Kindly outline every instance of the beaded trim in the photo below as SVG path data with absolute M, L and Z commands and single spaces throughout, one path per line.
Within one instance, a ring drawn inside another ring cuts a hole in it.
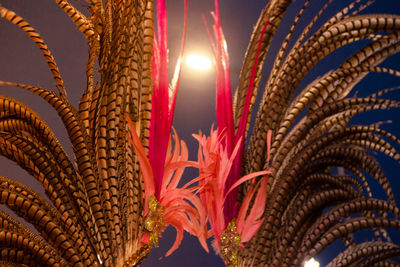
M 142 262 L 148 255 L 150 252 L 151 248 L 152 247 L 147 244 L 146 244 L 141 247 L 126 261 L 122 267 L 131 267 L 136 266 Z

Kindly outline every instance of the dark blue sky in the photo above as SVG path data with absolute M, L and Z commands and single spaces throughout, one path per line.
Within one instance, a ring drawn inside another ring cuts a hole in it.
M 51 0 L 0 0 L 0 4 L 16 12 L 30 22 L 40 33 L 53 54 L 62 74 L 70 101 L 76 106 L 85 86 L 85 66 L 87 58 L 87 48 L 85 40 L 62 10 Z M 179 90 L 174 124 L 181 138 L 187 142 L 192 151 L 191 156 L 193 160 L 198 147 L 190 135 L 200 130 L 208 132 L 215 119 L 215 85 L 215 77 L 213 72 L 203 73 L 183 69 L 181 85 Z M 0 79 L 36 85 L 47 88 L 54 88 L 54 82 L 40 52 L 27 36 L 16 27 L 4 20 L 0 20 Z M 230 55 L 233 85 L 235 85 L 247 45 L 253 28 L 262 9 L 268 1 L 221 0 L 220 4 L 222 25 L 227 39 Z M 167 228 L 162 239 L 160 248 L 154 250 L 141 266 L 224 266 L 221 260 L 211 250 L 209 254 L 205 253 L 196 240 L 187 234 L 179 250 L 167 258 L 160 259 L 172 244 L 175 236 L 172 230 Z M 210 53 L 208 40 L 201 18 L 201 14 L 208 15 L 213 8 L 213 0 L 189 0 L 189 19 L 186 52 L 201 50 Z M 66 133 L 58 116 L 45 102 L 29 93 L 16 88 L 0 88 L 0 94 L 12 96 L 26 103 L 42 117 L 54 131 L 65 149 L 71 154 L 70 143 L 66 137 Z M 181 32 L 183 0 L 167 0 L 169 20 L 171 59 L 177 54 Z M 386 74 L 369 76 L 356 88 L 360 95 L 367 95 L 372 91 L 400 84 L 400 79 L 393 79 Z M 21 181 L 42 192 L 36 181 L 10 161 L 0 158 L 0 175 Z M 303 85 L 311 81 L 318 76 L 340 64 L 341 60 L 350 54 L 349 49 L 341 49 L 312 70 Z M 377 114 L 369 114 L 360 118 L 361 123 L 367 121 L 391 120 L 394 122 L 381 127 L 400 135 L 399 119 L 400 111 L 391 111 Z M 400 6 L 397 0 L 379 0 L 365 11 L 371 12 L 400 14 Z M 400 187 L 398 173 L 400 169 L 396 162 L 385 157 L 380 157 L 389 178 L 393 183 L 394 191 L 399 197 Z M 279 48 L 280 40 L 284 37 L 295 12 L 304 1 L 297 1 L 288 11 L 289 16 L 285 18 L 272 48 L 272 52 Z M 313 0 L 303 20 L 303 26 L 318 11 L 324 1 Z M 326 12 L 326 17 L 334 14 L 349 1 L 335 0 L 333 5 Z M 400 69 L 400 57 L 396 56 L 384 63 L 384 65 Z M 266 59 L 265 73 L 268 73 L 273 57 L 271 52 Z M 70 1 L 78 7 L 82 5 L 82 1 Z M 400 100 L 397 92 L 391 96 Z

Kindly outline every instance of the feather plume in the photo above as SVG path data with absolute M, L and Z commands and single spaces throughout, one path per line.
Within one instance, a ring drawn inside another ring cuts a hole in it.
M 214 39 L 205 18 L 203 18 L 210 41 L 216 64 L 217 75 L 216 78 L 216 115 L 218 126 L 218 133 L 220 134 L 225 130 L 225 139 L 223 143 L 227 150 L 228 155 L 233 155 L 233 149 L 237 146 L 238 153 L 233 157 L 232 168 L 229 168 L 229 173 L 227 177 L 227 183 L 226 190 L 233 189 L 227 193 L 226 191 L 227 199 L 224 205 L 225 211 L 224 215 L 226 224 L 232 220 L 237 214 L 237 210 L 235 207 L 237 199 L 237 186 L 233 187 L 240 175 L 244 149 L 245 130 L 247 123 L 252 93 L 254 89 L 254 82 L 258 64 L 258 60 L 260 53 L 262 39 L 268 25 L 268 22 L 265 24 L 261 34 L 255 59 L 250 78 L 250 82 L 247 91 L 245 102 L 237 131 L 234 130 L 232 100 L 229 63 L 229 57 L 226 40 L 220 23 L 219 10 L 219 5 L 217 0 L 215 0 L 215 12 L 211 13 L 214 23 L 212 27 L 214 35 Z
M 240 178 L 241 167 L 243 158 L 245 131 L 249 112 L 251 96 L 254 89 L 254 82 L 258 64 L 258 58 L 260 54 L 261 42 L 268 23 L 265 24 L 261 35 L 248 89 L 244 107 L 237 131 L 235 132 L 233 121 L 233 113 L 228 50 L 220 22 L 218 1 L 215 0 L 215 12 L 211 13 L 213 21 L 212 34 L 206 21 L 203 17 L 215 59 L 217 72 L 216 83 L 216 115 L 218 127 L 215 131 L 212 126 L 209 137 L 207 137 L 201 133 L 193 137 L 199 142 L 198 160 L 199 170 L 199 186 L 200 198 L 207 211 L 209 222 L 214 235 L 217 247 L 221 247 L 220 238 L 223 232 L 227 230 L 228 225 L 236 218 L 238 219 L 237 233 L 242 236 L 241 243 L 248 242 L 257 231 L 262 222 L 261 217 L 265 208 L 267 176 L 272 171 L 268 170 L 252 173 Z M 253 185 L 245 195 L 243 204 L 238 208 L 237 199 L 237 190 L 240 185 L 250 180 Z M 253 206 L 250 210 L 250 203 L 257 191 Z M 255 179 L 260 176 L 264 176 L 257 183 Z M 269 132 L 267 140 L 269 145 L 271 136 Z M 220 215 L 222 210 L 223 216 Z
M 157 200 L 164 210 L 162 217 L 165 222 L 164 228 L 170 224 L 177 229 L 177 236 L 174 244 L 165 256 L 169 255 L 178 248 L 181 241 L 184 230 L 193 235 L 197 236 L 204 249 L 208 251 L 206 243 L 207 233 L 207 226 L 206 213 L 202 205 L 200 200 L 188 185 L 178 188 L 184 169 L 189 166 L 196 167 L 197 163 L 188 161 L 188 153 L 186 144 L 180 140 L 174 129 L 173 135 L 174 145 L 173 149 L 169 149 L 166 158 L 162 179 L 162 183 L 160 189 L 160 194 Z M 156 182 L 153 175 L 154 169 L 144 152 L 144 149 L 135 131 L 134 125 L 128 116 L 127 117 L 132 138 L 129 139 L 137 152 L 140 166 L 145 187 L 145 217 L 149 211 L 148 205 L 150 196 L 155 192 L 154 187 Z M 141 240 L 147 242 L 148 238 L 147 232 Z M 172 143 L 171 139 L 169 143 Z
M 161 215 L 161 233 L 169 224 L 176 228 L 177 234 L 175 242 L 165 255 L 168 256 L 180 246 L 184 230 L 198 237 L 204 249 L 208 250 L 206 243 L 207 231 L 206 214 L 199 198 L 195 195 L 194 190 L 187 185 L 181 188 L 178 187 L 185 168 L 190 166 L 195 167 L 197 163 L 188 161 L 188 152 L 186 144 L 180 140 L 172 124 L 174 110 L 181 66 L 186 28 L 187 12 L 187 1 L 185 1 L 185 14 L 184 31 L 181 45 L 180 56 L 178 60 L 171 86 L 168 81 L 168 57 L 167 22 L 165 1 L 157 1 L 157 11 L 158 33 L 154 40 L 154 44 L 152 64 L 153 78 L 153 87 L 148 154 L 147 156 L 130 118 L 126 115 L 132 137 L 129 139 L 137 152 L 145 189 L 145 216 L 150 216 L 149 209 L 149 197 L 154 196 L 162 208 L 156 217 Z M 141 240 L 147 242 L 150 236 L 146 232 Z M 171 127 L 174 131 L 171 139 Z

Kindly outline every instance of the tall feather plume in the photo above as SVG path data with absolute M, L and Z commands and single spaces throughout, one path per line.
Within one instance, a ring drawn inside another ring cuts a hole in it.
M 145 244 L 158 246 L 158 239 L 166 226 L 171 225 L 177 230 L 177 236 L 175 242 L 166 255 L 169 255 L 178 248 L 183 237 L 184 230 L 197 237 L 204 248 L 208 250 L 205 240 L 207 234 L 206 215 L 197 196 L 188 185 L 178 188 L 179 182 L 183 174 L 185 167 L 196 165 L 188 161 L 188 155 L 186 144 L 180 140 L 174 129 L 173 144 L 170 136 L 179 80 L 186 28 L 187 12 L 187 1 L 185 1 L 185 14 L 184 31 L 180 54 L 172 83 L 169 86 L 168 75 L 168 48 L 167 19 L 165 1 L 157 1 L 157 11 L 158 33 L 155 39 L 152 64 L 153 78 L 152 108 L 151 113 L 149 139 L 149 148 L 147 154 L 136 132 L 133 122 L 126 116 L 130 126 L 131 136 L 130 140 L 138 154 L 145 190 L 145 207 L 144 214 L 146 218 L 145 226 L 146 230 L 141 240 Z
M 254 87 L 254 81 L 262 39 L 269 22 L 265 23 L 260 39 L 252 72 L 251 79 L 247 92 L 242 115 L 237 130 L 234 126 L 228 50 L 227 45 L 220 22 L 218 1 L 215 0 L 215 12 L 211 13 L 214 23 L 212 27 L 213 37 L 205 19 L 204 20 L 214 55 L 217 73 L 216 80 L 216 115 L 218 126 L 216 132 L 211 128 L 210 136 L 206 137 L 201 133 L 193 136 L 199 141 L 199 174 L 200 195 L 204 206 L 208 213 L 210 225 L 214 235 L 216 248 L 228 265 L 237 265 L 237 249 L 250 239 L 256 233 L 262 222 L 261 217 L 264 211 L 266 196 L 267 175 L 272 172 L 268 170 L 255 172 L 240 178 L 243 159 L 245 132 L 250 106 L 250 101 Z M 245 202 L 241 205 L 237 203 L 239 186 L 251 180 L 252 188 L 245 196 Z M 255 179 L 260 176 L 265 176 L 256 183 Z M 250 206 L 253 196 L 256 205 Z M 272 139 L 269 132 L 268 143 Z M 223 219 L 220 214 L 222 209 Z M 255 193 L 258 188 L 258 194 Z

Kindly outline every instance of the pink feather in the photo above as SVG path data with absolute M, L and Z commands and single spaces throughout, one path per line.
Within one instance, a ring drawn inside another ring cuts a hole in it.
M 173 78 L 171 87 L 169 86 L 168 75 L 168 47 L 167 18 L 165 0 L 159 0 L 157 3 L 157 22 L 158 34 L 154 37 L 152 66 L 153 76 L 153 84 L 152 105 L 149 135 L 149 149 L 148 153 L 150 162 L 153 167 L 155 188 L 155 195 L 157 199 L 160 193 L 163 177 L 165 161 L 165 157 L 168 146 L 174 112 L 182 60 L 186 32 L 187 10 L 187 0 L 185 0 L 184 26 L 179 58 L 175 69 L 175 73 Z M 170 92 L 170 87 L 172 91 Z
M 267 191 L 267 181 L 269 180 L 265 176 L 260 182 L 260 183 L 255 200 L 249 214 L 240 228 L 238 226 L 238 232 L 242 238 L 241 243 L 248 242 L 255 234 L 257 232 L 263 221 L 263 219 L 261 219 L 265 209 L 265 205 L 267 194 L 266 189 Z
M 248 210 L 250 204 L 254 194 L 256 191 L 260 182 L 260 180 L 256 186 L 254 186 L 254 184 L 249 188 L 244 197 L 242 201 L 241 206 L 238 213 L 237 220 L 237 229 L 238 233 L 241 232 L 239 233 L 243 232 L 243 228 L 244 226 L 245 220 Z
M 225 195 L 225 200 L 231 191 L 232 191 L 240 185 L 245 182 L 249 180 L 251 180 L 259 176 L 265 175 L 267 174 L 271 174 L 271 171 L 267 170 L 269 171 L 262 171 L 251 173 L 247 175 L 242 177 L 235 182 L 229 189 Z
M 174 252 L 180 245 L 181 242 L 183 238 L 183 227 L 180 220 L 179 221 L 179 216 L 172 216 L 165 221 L 169 224 L 170 224 L 176 229 L 177 233 L 175 241 L 171 248 L 167 251 L 166 256 L 168 256 Z
M 172 92 L 170 92 L 170 101 L 169 120 L 169 126 L 171 129 L 175 107 L 177 92 L 178 87 L 179 83 L 181 70 L 183 55 L 186 36 L 187 24 L 188 9 L 188 5 L 187 0 L 185 0 L 184 3 L 184 20 L 183 31 L 182 35 L 180 51 L 178 59 L 176 65 L 173 77 L 171 83 L 171 87 Z

